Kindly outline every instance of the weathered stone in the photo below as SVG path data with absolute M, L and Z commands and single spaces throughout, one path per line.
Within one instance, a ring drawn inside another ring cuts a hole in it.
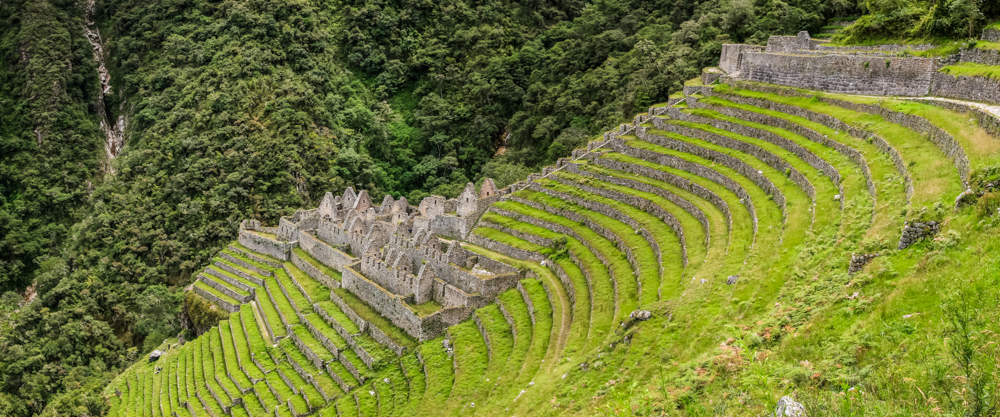
M 739 275 L 737 274 L 735 275 L 730 275 L 727 279 L 726 281 L 727 285 L 735 285 L 737 282 L 739 278 Z
M 785 396 L 779 400 L 772 417 L 808 417 L 805 408 L 802 404 L 794 401 L 791 397 Z
M 651 311 L 643 310 L 638 310 L 631 312 L 629 318 L 640 321 L 645 321 L 650 319 L 652 315 Z

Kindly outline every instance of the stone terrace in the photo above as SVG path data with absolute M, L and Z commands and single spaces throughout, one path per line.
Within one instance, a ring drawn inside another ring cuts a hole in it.
M 429 196 L 416 205 L 387 196 L 376 206 L 365 190 L 325 195 L 318 208 L 299 211 L 269 228 L 252 219 L 240 224 L 239 237 L 199 274 L 192 290 L 231 314 L 228 319 L 191 342 L 161 346 L 167 352 L 156 362 L 136 364 L 107 387 L 111 415 L 252 416 L 467 414 L 471 407 L 530 414 L 517 399 L 538 394 L 540 384 L 557 384 L 621 339 L 617 330 L 634 323 L 637 311 L 669 305 L 672 323 L 690 329 L 716 329 L 749 309 L 742 300 L 774 300 L 806 244 L 825 240 L 855 253 L 848 258 L 832 260 L 846 273 L 862 272 L 873 258 L 918 245 L 949 227 L 928 208 L 953 205 L 965 195 L 982 193 L 970 183 L 970 173 L 1000 151 L 995 116 L 963 102 L 866 97 L 872 94 L 926 95 L 934 90 L 940 61 L 894 55 L 899 51 L 832 48 L 803 35 L 772 38 L 767 46 L 725 45 L 718 69 L 703 72 L 703 85 L 686 86 L 683 97 L 655 107 L 526 180 L 499 190 L 487 179 L 479 191 L 470 183 L 457 199 Z M 714 344 L 717 340 L 685 340 L 689 344 Z M 979 124 L 951 123 L 974 118 Z

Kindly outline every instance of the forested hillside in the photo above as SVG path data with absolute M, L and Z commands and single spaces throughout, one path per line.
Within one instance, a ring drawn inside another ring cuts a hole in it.
M 500 187 L 518 180 L 681 88 L 682 82 L 717 62 L 722 43 L 764 43 L 770 35 L 820 29 L 830 17 L 877 11 L 873 18 L 905 23 L 886 2 L 799 0 L 666 0 L 530 1 L 451 1 L 101 0 L 92 14 L 102 36 L 111 87 L 99 108 L 101 86 L 92 48 L 84 34 L 86 3 L 58 0 L 18 0 L 0 2 L 0 287 L 5 292 L 0 342 L 0 415 L 100 415 L 105 405 L 95 394 L 116 372 L 181 329 L 182 289 L 218 250 L 234 238 L 239 220 L 254 217 L 270 223 L 300 207 L 315 207 L 324 193 L 352 186 L 367 189 L 376 200 L 386 193 L 416 201 L 432 193 L 454 198 L 467 182 L 493 177 Z M 954 10 L 932 14 L 932 36 L 958 36 L 968 24 L 980 29 L 997 6 L 969 1 L 963 16 L 957 0 L 945 6 L 917 3 L 897 10 Z M 128 120 L 123 150 L 112 158 L 105 156 L 99 116 Z M 21 295 L 30 284 L 38 297 L 28 304 Z M 857 35 L 873 38 L 890 32 L 880 29 Z

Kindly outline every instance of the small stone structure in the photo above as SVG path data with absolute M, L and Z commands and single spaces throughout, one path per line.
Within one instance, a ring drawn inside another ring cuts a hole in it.
M 929 221 L 925 222 L 907 222 L 904 226 L 898 247 L 899 250 L 905 249 L 920 240 L 931 237 L 937 234 L 940 229 L 940 223 L 936 221 Z
M 852 254 L 848 271 L 849 274 L 853 274 L 861 270 L 872 260 L 880 254 L 876 253 L 868 253 L 866 254 Z
M 341 282 L 323 281 L 329 286 L 348 290 L 392 322 L 420 341 L 428 340 L 442 334 L 447 327 L 468 319 L 474 309 L 488 305 L 500 293 L 515 286 L 525 276 L 523 271 L 463 249 L 459 240 L 467 237 L 478 220 L 489 205 L 510 193 L 511 189 L 498 190 L 491 179 L 486 179 L 480 191 L 470 182 L 456 200 L 433 195 L 423 199 L 417 207 L 410 206 L 405 198 L 384 197 L 380 205 L 374 205 L 366 190 L 357 192 L 349 186 L 340 197 L 328 192 L 316 209 L 298 211 L 291 216 L 282 217 L 277 228 L 262 227 L 257 220 L 245 220 L 240 225 L 239 242 L 255 251 L 283 260 L 291 260 L 310 275 L 321 275 L 292 251 L 298 247 L 322 263 L 343 273 Z M 430 302 L 441 307 L 428 314 L 418 314 L 415 306 Z
M 772 417 L 808 417 L 805 408 L 802 404 L 794 401 L 791 397 L 785 396 L 779 400 Z
M 766 47 L 736 44 L 723 44 L 718 68 L 732 78 L 756 82 L 785 85 L 800 88 L 850 94 L 894 96 L 935 96 L 1000 104 L 1000 81 L 982 76 L 955 76 L 941 72 L 942 68 L 957 62 L 968 62 L 989 65 L 1000 65 L 1000 52 L 988 49 L 964 49 L 958 54 L 940 58 L 925 58 L 902 55 L 902 50 L 925 50 L 935 47 L 929 44 L 922 45 L 828 46 L 821 41 L 810 39 L 808 32 L 803 31 L 794 36 L 770 36 Z M 981 39 L 996 42 L 1000 36 L 1000 30 L 986 29 Z

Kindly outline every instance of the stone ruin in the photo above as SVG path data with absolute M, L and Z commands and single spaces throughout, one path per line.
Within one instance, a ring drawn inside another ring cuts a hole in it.
M 414 208 L 404 197 L 397 200 L 387 194 L 379 205 L 374 205 L 366 190 L 357 192 L 349 186 L 340 197 L 326 192 L 318 208 L 298 211 L 292 215 L 280 218 L 278 227 L 263 227 L 257 220 L 244 220 L 240 226 L 238 242 L 251 249 L 280 259 L 296 262 L 295 248 L 301 248 L 317 260 L 343 273 L 341 282 L 324 280 L 327 285 L 348 290 L 412 336 L 422 341 L 437 337 L 449 326 L 468 319 L 474 309 L 490 304 L 499 293 L 515 286 L 526 274 L 513 267 L 464 249 L 461 244 L 488 206 L 510 192 L 510 188 L 498 190 L 491 179 L 486 179 L 479 192 L 471 182 L 455 200 L 433 195 L 426 197 Z M 415 307 L 427 303 L 440 307 L 430 314 L 418 314 Z M 303 263 L 302 268 L 308 273 L 309 267 Z

